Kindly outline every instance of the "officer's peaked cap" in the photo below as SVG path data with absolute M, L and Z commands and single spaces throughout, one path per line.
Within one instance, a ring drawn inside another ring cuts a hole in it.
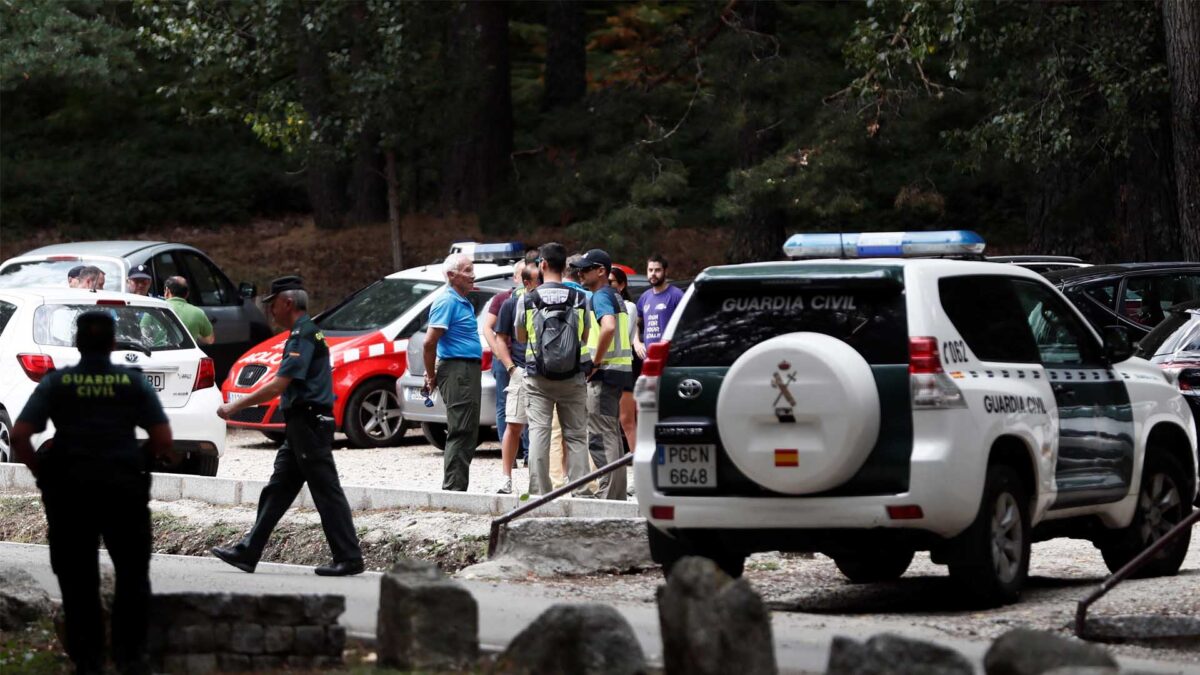
M 265 297 L 263 301 L 269 303 L 281 292 L 293 290 L 305 290 L 303 279 L 299 276 L 293 275 L 278 278 L 272 281 L 269 294 Z

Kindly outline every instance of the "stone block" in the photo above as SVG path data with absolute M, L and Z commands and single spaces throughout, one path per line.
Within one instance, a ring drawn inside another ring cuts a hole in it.
M 174 474 L 152 473 L 150 499 L 160 501 L 175 501 L 181 499 L 183 494 L 183 490 L 184 476 Z
M 253 667 L 252 660 L 250 656 L 242 654 L 218 653 L 217 658 L 218 666 L 221 672 L 236 673 L 250 672 Z
M 231 625 L 228 623 L 214 623 L 212 626 L 212 637 L 213 651 L 219 653 L 231 650 Z
M 501 514 L 499 502 L 496 495 L 464 492 L 439 490 L 428 492 L 430 508 L 456 512 L 483 515 L 497 515 Z
M 827 675 L 857 675 L 867 673 L 920 673 L 924 675 L 974 675 L 974 668 L 971 662 L 954 650 L 931 643 L 888 634 L 873 636 L 864 644 L 839 636 L 835 637 L 831 647 L 827 670 Z
M 644 518 L 556 518 L 538 517 L 517 519 L 508 525 L 497 548 L 495 559 L 511 559 L 521 563 L 540 576 L 577 575 L 605 572 L 622 572 L 653 567 Z
M 498 657 L 492 672 L 529 674 L 559 672 L 583 675 L 639 675 L 646 672 L 647 668 L 640 645 L 628 621 L 613 607 L 598 604 L 580 605 L 559 604 L 552 606 L 512 640 L 507 649 Z
M 184 656 L 188 675 L 204 675 L 210 673 L 217 672 L 217 662 L 215 654 L 189 654 Z
M 268 654 L 285 654 L 292 651 L 294 640 L 294 628 L 290 626 L 285 626 L 267 625 L 264 630 L 264 651 Z
M 296 626 L 294 630 L 294 637 L 293 650 L 296 655 L 308 656 L 321 654 L 324 650 L 325 636 L 325 626 Z
M 1057 668 L 1072 667 L 1093 667 L 1117 669 L 1118 665 L 1111 655 L 1099 646 L 1041 631 L 1026 629 L 1015 629 L 1004 634 L 994 642 L 985 655 L 984 666 L 987 675 L 1038 675 Z
M 312 670 L 321 668 L 327 664 L 327 657 L 319 656 L 306 656 L 293 655 L 285 657 L 285 664 L 289 669 L 304 670 Z
M 345 648 L 347 637 L 347 632 L 345 627 L 340 625 L 335 625 L 326 627 L 325 643 L 323 651 L 324 656 L 336 658 L 339 662 L 342 659 Z
M 345 611 L 345 596 L 324 594 L 325 595 L 308 595 L 302 596 L 304 620 L 299 623 L 318 625 L 323 625 L 336 623 L 338 619 Z
M 381 577 L 381 592 L 377 620 L 377 648 L 379 665 L 404 670 L 462 670 L 473 666 L 478 656 L 478 609 L 475 600 L 463 586 L 449 579 L 434 564 L 415 561 L 402 561 Z
M 430 492 L 419 490 L 410 490 L 366 487 L 362 489 L 364 493 L 364 498 L 369 501 L 369 509 L 430 508 Z
M 744 579 L 732 580 L 708 558 L 686 557 L 676 564 L 665 586 L 660 586 L 657 595 L 663 646 L 664 671 L 667 675 L 680 674 L 713 675 L 735 672 L 745 675 L 772 674 L 778 672 L 775 660 L 769 613 L 761 599 Z
M 211 624 L 197 625 L 186 626 L 182 629 L 184 638 L 183 643 L 189 653 L 208 653 L 214 651 L 213 644 L 213 629 Z
M 268 483 L 267 481 L 257 480 L 241 480 L 240 503 L 244 505 L 257 506 L 260 500 L 262 491 Z
M 565 502 L 569 516 L 573 518 L 607 518 L 630 519 L 638 517 L 638 511 L 637 504 L 633 502 L 595 499 L 566 498 Z
M 194 500 L 216 505 L 236 505 L 240 503 L 241 485 L 237 480 L 208 477 L 188 476 L 182 483 L 182 498 Z
M 315 509 L 315 505 L 312 500 L 311 493 L 307 485 L 305 485 L 301 490 L 293 504 L 293 508 Z
M 299 595 L 274 594 L 258 596 L 258 619 L 265 625 L 293 625 L 304 623 L 305 601 L 303 597 Z
M 251 657 L 252 667 L 254 671 L 267 671 L 280 669 L 285 665 L 285 658 L 274 655 L 256 655 Z
M 162 670 L 167 673 L 173 675 L 186 675 L 187 671 L 187 654 L 169 654 L 163 657 Z
M 253 655 L 264 653 L 264 630 L 261 625 L 252 623 L 240 623 L 231 626 L 230 645 L 231 652 Z

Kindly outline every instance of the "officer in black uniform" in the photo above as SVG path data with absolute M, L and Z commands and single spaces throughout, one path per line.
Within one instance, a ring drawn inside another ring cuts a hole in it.
M 362 556 L 348 503 L 341 487 L 332 452 L 334 429 L 332 406 L 334 401 L 329 352 L 324 336 L 307 315 L 307 296 L 300 276 L 289 276 L 273 280 L 270 293 L 264 300 L 275 323 L 291 332 L 283 348 L 283 358 L 275 378 L 256 392 L 235 402 L 222 405 L 217 414 L 226 419 L 241 409 L 263 404 L 280 395 L 285 421 L 286 442 L 279 449 L 270 481 L 261 493 L 256 522 L 250 532 L 234 547 L 213 547 L 212 554 L 247 573 L 254 571 L 272 531 L 307 481 L 333 555 L 333 563 L 315 568 L 321 576 L 341 576 L 357 574 L 364 570 Z
M 22 411 L 11 433 L 15 456 L 33 471 L 43 495 L 52 567 L 59 580 L 65 614 L 66 648 L 79 673 L 102 673 L 104 664 L 104 635 L 101 612 L 98 543 L 102 536 L 115 570 L 115 600 L 112 619 L 113 660 L 122 673 L 147 673 L 146 640 L 150 586 L 151 523 L 148 505 L 152 456 L 170 453 L 173 436 L 156 393 L 137 370 L 111 364 L 115 335 L 113 318 L 104 312 L 87 312 L 78 317 L 75 341 L 82 358 L 77 366 L 51 372 L 44 377 Z M 57 429 L 50 448 L 34 454 L 31 435 L 43 431 L 49 418 Z M 148 431 L 149 443 L 141 448 L 134 434 L 137 425 Z

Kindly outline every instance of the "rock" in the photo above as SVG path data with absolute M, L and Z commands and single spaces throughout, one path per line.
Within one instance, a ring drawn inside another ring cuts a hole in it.
M 1091 617 L 1086 621 L 1085 632 L 1088 639 L 1104 641 L 1152 641 L 1195 640 L 1200 638 L 1200 617 L 1184 616 L 1127 615 L 1117 616 Z
M 290 626 L 266 626 L 264 630 L 264 651 L 268 654 L 285 654 L 292 651 L 294 640 L 294 628 Z
M 306 595 L 302 597 L 305 621 L 299 622 L 308 625 L 324 625 L 336 623 L 341 614 L 345 613 L 345 597 L 340 595 Z
M 658 606 L 663 645 L 664 672 L 668 674 L 715 675 L 734 672 L 744 675 L 777 672 L 768 609 L 744 579 L 733 580 L 707 558 L 687 557 L 677 562 L 666 585 L 658 588 Z
M 575 675 L 633 675 L 647 672 L 644 656 L 631 626 L 616 609 L 603 605 L 574 605 L 561 604 L 553 606 L 540 615 L 532 624 L 515 637 L 493 666 L 491 673 L 510 675 L 532 675 L 546 673 L 571 673 Z
M 232 625 L 230 635 L 230 651 L 237 653 L 253 655 L 262 654 L 264 650 L 264 628 L 259 624 L 244 623 Z
M 22 569 L 13 567 L 0 568 L 0 631 L 14 631 L 22 629 L 28 624 L 53 615 L 55 607 L 48 594 L 29 573 Z
M 380 602 L 377 617 L 377 648 L 379 665 L 404 670 L 463 670 L 474 666 L 478 656 L 478 608 L 475 600 L 464 587 L 447 577 L 434 564 L 415 561 L 401 561 L 381 578 Z
M 461 569 L 455 576 L 460 579 L 467 580 L 494 580 L 498 581 L 511 580 L 520 580 L 526 578 L 534 572 L 525 564 L 518 560 L 510 558 L 496 558 Z
M 974 675 L 974 668 L 971 662 L 957 651 L 928 642 L 910 639 L 898 635 L 884 634 L 872 637 L 865 644 L 840 636 L 834 638 L 827 668 L 827 675 Z
M 579 575 L 606 572 L 621 572 L 645 569 L 655 566 L 650 555 L 644 520 L 639 518 L 527 518 L 514 521 L 508 525 L 498 546 L 493 560 L 511 560 L 523 565 L 540 576 Z
M 302 596 L 273 594 L 258 596 L 258 620 L 265 625 L 276 625 L 281 626 L 305 623 L 306 603 Z
M 295 636 L 294 639 L 294 651 L 295 655 L 308 656 L 323 654 L 325 639 L 325 629 L 321 626 L 299 626 L 294 629 Z
M 1104 649 L 1094 645 L 1045 632 L 1026 629 L 1016 629 L 1006 633 L 994 642 L 984 657 L 984 664 L 986 675 L 1042 675 L 1057 668 L 1070 667 L 1094 667 L 1118 669 L 1118 664 Z

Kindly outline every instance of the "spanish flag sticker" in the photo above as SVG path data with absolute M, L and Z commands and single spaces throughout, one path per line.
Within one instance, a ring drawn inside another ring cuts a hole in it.
M 774 452 L 775 467 L 798 467 L 799 462 L 798 449 L 776 449 Z

